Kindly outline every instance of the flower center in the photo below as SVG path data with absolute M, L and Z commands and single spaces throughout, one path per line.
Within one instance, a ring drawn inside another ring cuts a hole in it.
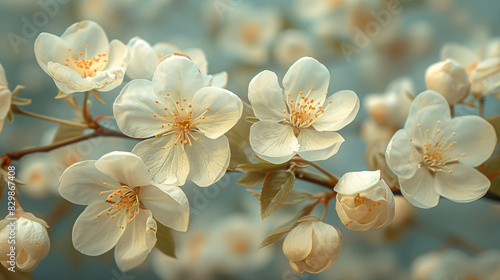
M 243 23 L 240 27 L 240 31 L 239 33 L 243 41 L 248 44 L 254 44 L 258 41 L 259 37 L 259 34 L 261 34 L 261 27 L 259 23 L 255 21 L 250 21 Z
M 98 71 L 102 71 L 106 65 L 108 61 L 106 58 L 106 54 L 98 54 L 97 56 L 89 58 L 87 55 L 88 44 L 87 46 L 86 44 L 84 53 L 78 51 L 78 55 L 71 55 L 73 50 L 68 49 L 70 57 L 65 59 L 65 66 L 66 66 L 79 73 L 83 78 L 89 77 L 93 77 Z
M 160 105 L 166 113 L 161 116 L 154 114 L 153 117 L 165 120 L 166 124 L 162 124 L 161 127 L 167 130 L 154 136 L 157 137 L 167 136 L 173 134 L 176 136 L 174 143 L 174 147 L 178 144 L 182 145 L 182 152 L 185 152 L 185 146 L 188 145 L 192 148 L 192 139 L 196 142 L 199 140 L 191 134 L 194 132 L 200 132 L 195 126 L 200 124 L 200 121 L 205 119 L 205 114 L 211 109 L 208 108 L 199 116 L 195 118 L 192 117 L 192 105 L 188 103 L 187 99 L 183 97 L 182 101 L 174 101 L 175 107 L 174 111 L 162 106 L 159 101 L 155 101 L 155 103 Z M 171 94 L 167 94 L 167 97 L 173 98 Z M 202 136 L 206 133 L 202 132 Z M 165 150 L 165 147 L 161 148 Z
M 442 132 L 438 127 L 441 123 L 441 121 L 437 121 L 432 132 L 428 129 L 422 132 L 420 124 L 417 124 L 419 131 L 420 138 L 423 143 L 422 148 L 416 148 L 421 151 L 422 157 L 418 167 L 425 167 L 431 171 L 434 172 L 446 171 L 450 173 L 453 173 L 454 166 L 449 166 L 459 162 L 459 156 L 465 157 L 465 154 L 455 153 L 453 148 L 458 142 L 451 139 L 457 135 L 455 131 L 447 137 L 441 137 Z M 417 150 L 412 151 L 416 152 Z
M 105 201 L 112 204 L 110 208 L 103 211 L 97 215 L 98 219 L 104 212 L 108 216 L 113 219 L 116 217 L 118 218 L 117 224 L 119 228 L 124 229 L 130 222 L 139 212 L 140 206 L 139 195 L 139 187 L 132 189 L 131 187 L 124 185 L 119 186 L 121 187 L 114 186 L 104 182 L 103 185 L 116 187 L 116 189 L 101 192 L 100 195 L 102 196 L 106 193 L 110 193 Z
M 282 123 L 288 123 L 292 125 L 296 128 L 307 127 L 312 124 L 312 122 L 325 112 L 325 111 L 332 102 L 330 100 L 324 109 L 321 105 L 323 101 L 322 100 L 315 102 L 314 99 L 309 99 L 309 95 L 314 88 L 310 88 L 310 89 L 305 95 L 304 92 L 299 92 L 297 100 L 290 99 L 291 94 L 288 94 L 286 102 L 288 109 L 282 112 L 287 116 L 289 120 L 283 119 Z M 328 93 L 325 93 L 326 96 Z

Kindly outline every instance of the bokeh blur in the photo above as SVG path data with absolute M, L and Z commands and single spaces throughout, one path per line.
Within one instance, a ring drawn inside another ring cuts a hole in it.
M 32 99 L 26 110 L 65 119 L 74 118 L 74 111 L 61 100 L 56 100 L 57 88 L 52 79 L 39 66 L 34 55 L 34 41 L 41 31 L 59 35 L 71 24 L 86 19 L 95 21 L 103 27 L 110 39 L 118 39 L 125 43 L 137 35 L 150 43 L 167 42 L 182 48 L 201 48 L 207 56 L 209 73 L 228 72 L 228 88 L 246 102 L 249 81 L 261 71 L 268 69 L 276 72 L 280 78 L 299 57 L 312 56 L 327 66 L 331 73 L 330 93 L 346 88 L 355 91 L 361 99 L 361 111 L 353 122 L 340 132 L 346 140 L 337 155 L 318 164 L 339 177 L 347 172 L 366 170 L 365 151 L 367 144 L 361 135 L 362 125 L 368 116 L 363 100 L 371 94 L 385 92 L 392 80 L 405 77 L 413 83 L 417 94 L 425 89 L 425 71 L 428 66 L 440 60 L 440 49 L 445 43 L 456 42 L 475 50 L 500 34 L 500 1 L 434 0 L 175 0 L 1 0 L 0 5 L 0 63 L 4 66 L 11 90 L 17 85 L 27 86 L 18 96 Z M 108 137 L 79 143 L 50 152 L 30 155 L 15 163 L 19 178 L 32 184 L 19 187 L 24 209 L 47 221 L 50 226 L 51 251 L 32 273 L 33 279 L 129 279 L 417 279 L 418 270 L 432 269 L 419 267 L 415 260 L 430 252 L 446 250 L 457 243 L 455 237 L 471 241 L 465 246 L 455 246 L 465 261 L 456 267 L 473 266 L 474 251 L 500 250 L 500 204 L 485 198 L 465 205 L 442 199 L 437 207 L 427 210 L 410 208 L 403 203 L 396 205 L 406 217 L 400 217 L 404 228 L 358 232 L 347 230 L 339 220 L 332 205 L 329 209 L 325 220 L 343 233 L 343 245 L 340 257 L 331 269 L 323 273 L 299 275 L 294 273 L 282 251 L 280 243 L 257 251 L 258 245 L 272 229 L 294 215 L 298 208 L 284 207 L 263 222 L 259 215 L 259 202 L 241 186 L 234 183 L 242 174 L 229 173 L 219 182 L 209 188 L 201 188 L 189 183 L 182 187 L 190 201 L 191 213 L 190 227 L 188 233 L 175 233 L 177 261 L 154 250 L 140 267 L 126 273 L 121 273 L 114 261 L 112 251 L 100 257 L 83 256 L 72 247 L 71 230 L 74 222 L 84 207 L 71 205 L 57 194 L 57 180 L 64 168 L 77 161 L 97 158 L 113 150 L 130 151 L 137 141 Z M 0 155 L 9 152 L 49 144 L 58 125 L 22 116 L 16 116 L 13 124 L 6 123 L 0 136 Z M 130 80 L 127 76 L 122 86 L 103 94 L 105 105 L 93 101 L 92 116 L 112 115 L 112 104 L 121 89 Z M 492 97 L 486 100 L 485 116 L 500 115 L 500 101 Z M 294 188 L 315 192 L 324 191 L 321 187 L 298 181 Z M 456 115 L 476 114 L 477 109 L 457 105 Z M 7 215 L 6 196 L 0 203 L 0 217 Z M 112 120 L 105 124 L 117 130 Z M 75 93 L 80 103 L 84 95 Z

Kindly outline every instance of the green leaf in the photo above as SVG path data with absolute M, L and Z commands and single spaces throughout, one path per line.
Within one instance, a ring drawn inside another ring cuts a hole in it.
M 56 143 L 73 138 L 77 137 L 82 136 L 85 130 L 85 128 L 74 126 L 64 124 L 60 124 L 56 132 L 52 141 L 52 143 Z M 72 121 L 78 121 L 78 119 L 69 119 Z
M 295 180 L 295 176 L 293 172 L 281 170 L 271 171 L 266 175 L 261 193 L 260 200 L 261 217 L 263 219 L 267 217 L 277 210 L 293 187 Z
M 315 196 L 311 193 L 304 191 L 297 191 L 291 190 L 281 204 L 283 206 L 290 206 L 295 205 L 307 200 L 308 200 Z M 247 189 L 247 193 L 248 192 L 253 195 L 256 199 L 260 200 L 261 191 L 251 190 L 253 189 Z
M 494 155 L 489 159 L 485 162 L 484 167 L 483 173 L 485 174 L 489 174 L 494 173 L 500 171 L 500 154 L 495 154 L 497 155 Z
M 155 247 L 168 256 L 173 257 L 171 258 L 176 258 L 175 251 L 175 245 L 173 237 L 170 229 L 167 227 L 158 222 L 157 223 L 157 235 L 156 233 L 157 241 Z
M 257 186 L 263 182 L 265 178 L 266 174 L 266 173 L 261 172 L 257 171 L 253 171 L 246 174 L 235 183 L 237 183 L 246 187 L 253 187 Z
M 308 205 L 303 208 L 291 219 L 285 223 L 281 225 L 272 231 L 259 245 L 258 249 L 264 248 L 277 242 L 280 238 L 291 230 L 297 225 L 297 221 L 301 218 L 307 215 L 312 211 L 316 204 L 312 204 Z
M 106 104 L 105 103 L 100 92 L 98 90 L 94 89 L 90 91 L 90 92 L 96 100 L 102 104 Z
M 249 138 L 250 128 L 252 124 L 245 121 L 246 117 L 253 117 L 253 110 L 251 106 L 243 101 L 243 111 L 242 116 L 235 126 L 225 134 L 229 141 L 231 154 L 229 168 L 232 169 L 241 164 L 249 163 L 251 162 L 248 156 L 246 151 L 250 149 Z
M 236 167 L 236 170 L 246 173 L 254 171 L 258 171 L 261 172 L 266 173 L 269 171 L 278 170 L 282 170 L 287 168 L 287 164 L 286 163 L 280 164 L 276 164 L 261 162 L 259 163 L 253 163 L 241 164 Z

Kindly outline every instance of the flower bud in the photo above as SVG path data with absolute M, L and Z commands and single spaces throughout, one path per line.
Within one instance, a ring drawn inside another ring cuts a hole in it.
M 337 200 L 336 207 L 337 213 L 342 223 L 348 228 L 354 230 L 363 231 L 385 227 L 393 220 L 395 212 L 395 204 L 394 197 L 390 189 L 384 181 L 380 179 L 380 170 L 374 171 L 351 172 L 346 174 L 340 178 L 338 183 L 334 189 L 337 193 L 336 200 Z
M 432 65 L 427 69 L 425 78 L 427 89 L 435 91 L 444 96 L 449 104 L 454 104 L 466 98 L 470 89 L 470 82 L 467 73 L 463 67 L 455 61 L 451 59 L 446 59 L 446 60 Z
M 316 217 L 308 216 L 298 220 L 299 224 L 293 229 L 290 232 L 286 237 L 283 244 L 283 251 L 285 255 L 290 261 L 290 265 L 295 272 L 302 274 L 306 272 L 313 273 L 320 273 L 330 268 L 339 256 L 341 249 L 342 234 L 337 229 L 330 225 L 324 223 Z
M 48 226 L 45 221 L 34 216 L 33 214 L 21 211 L 16 211 L 17 218 L 13 223 L 12 216 L 8 215 L 5 219 L 0 221 L 0 261 L 3 266 L 7 268 L 17 266 L 16 270 L 27 272 L 31 271 L 36 268 L 41 259 L 45 258 L 49 252 L 50 248 L 50 240 L 46 229 Z

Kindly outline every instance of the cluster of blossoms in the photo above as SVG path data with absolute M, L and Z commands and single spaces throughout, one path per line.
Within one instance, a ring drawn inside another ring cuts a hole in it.
M 249 114 L 248 143 L 259 162 L 248 161 L 235 167 L 235 171 L 245 170 L 252 186 L 265 182 L 258 197 L 261 202 L 261 217 L 265 218 L 281 206 L 316 199 L 316 203 L 272 234 L 259 247 L 270 245 L 286 234 L 282 249 L 296 273 L 319 273 L 332 267 L 339 256 L 342 246 L 342 234 L 338 229 L 310 214 L 316 205 L 323 203 L 326 213 L 328 202 L 334 198 L 336 212 L 343 225 L 350 230 L 363 231 L 387 228 L 395 220 L 394 228 L 402 227 L 412 216 L 411 210 L 396 216 L 396 205 L 402 198 L 393 196 L 393 190 L 400 190 L 406 201 L 419 208 L 431 208 L 438 204 L 440 196 L 459 202 L 471 202 L 485 195 L 491 184 L 490 180 L 476 168 L 490 158 L 498 140 L 494 127 L 480 116 L 453 117 L 449 106 L 465 99 L 471 92 L 477 97 L 496 92 L 498 86 L 488 78 L 497 74 L 497 52 L 481 61 L 468 55 L 469 60 L 459 62 L 449 59 L 463 48 L 448 46 L 443 53 L 444 61 L 430 67 L 426 74 L 427 90 L 417 95 L 413 83 L 407 78 L 396 79 L 384 93 L 365 98 L 369 120 L 363 124 L 363 136 L 369 143 L 367 162 L 372 171 L 347 172 L 339 180 L 312 162 L 329 159 L 336 154 L 345 140 L 338 132 L 355 120 L 360 108 L 359 98 L 353 91 L 343 90 L 329 95 L 330 71 L 316 59 L 306 56 L 298 59 L 284 75 L 281 85 L 275 72 L 264 70 L 251 80 L 248 87 L 248 97 L 254 117 Z M 35 42 L 35 56 L 42 69 L 53 78 L 59 92 L 56 98 L 70 100 L 75 92 L 85 92 L 85 103 L 89 93 L 103 103 L 100 92 L 107 92 L 121 85 L 125 76 L 131 78 L 113 102 L 113 116 L 123 136 L 140 140 L 130 152 L 113 151 L 96 160 L 85 160 L 72 164 L 60 175 L 57 192 L 71 203 L 87 206 L 75 222 L 72 233 L 73 246 L 80 252 L 92 257 L 113 250 L 117 266 L 125 272 L 142 264 L 156 244 L 159 230 L 166 227 L 181 232 L 187 232 L 189 221 L 189 202 L 181 187 L 190 180 L 200 187 L 208 187 L 219 181 L 227 173 L 233 152 L 228 134 L 242 118 L 246 104 L 234 93 L 226 89 L 227 73 L 208 74 L 208 63 L 201 49 L 182 49 L 164 42 L 152 45 L 136 36 L 126 45 L 117 40 L 109 42 L 104 30 L 93 21 L 83 21 L 70 26 L 60 37 L 42 32 Z M 46 222 L 18 209 L 19 246 L 14 259 L 19 270 L 31 271 L 47 254 L 50 247 Z M 297 192 L 291 191 L 295 178 L 303 178 L 308 166 L 327 174 L 331 188 L 320 196 L 301 193 L 307 198 L 291 203 Z M 22 88 L 10 91 L 0 65 L 0 132 L 5 118 L 12 119 L 12 110 L 29 102 L 15 96 Z M 84 110 L 78 117 L 84 122 L 91 120 L 94 128 L 99 125 L 89 115 L 87 102 L 82 107 L 67 101 L 76 111 Z M 6 220 L 1 220 L 0 235 L 7 235 Z M 250 26 L 244 36 L 251 41 L 255 26 Z M 10 260 L 2 253 L 2 264 Z

